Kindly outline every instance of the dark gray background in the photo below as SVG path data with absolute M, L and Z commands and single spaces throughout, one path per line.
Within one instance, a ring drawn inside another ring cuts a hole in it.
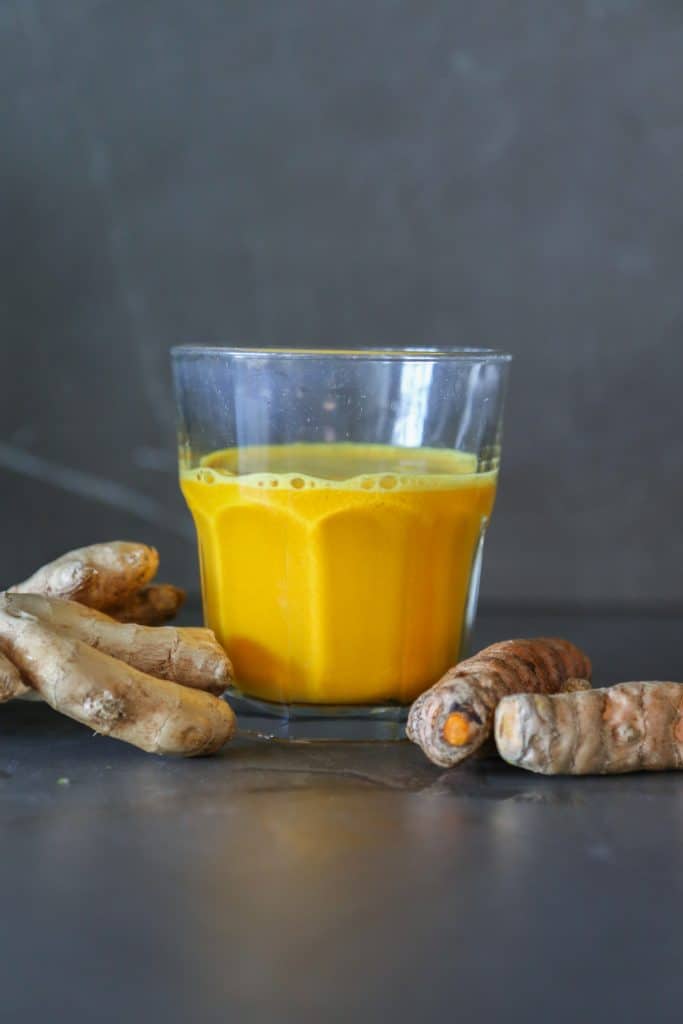
M 167 352 L 173 342 L 216 341 L 250 344 L 456 343 L 502 347 L 516 355 L 508 413 L 501 495 L 489 542 L 483 593 L 488 602 L 680 604 L 683 557 L 683 7 L 678 0 L 578 0 L 570 4 L 524 0 L 477 3 L 393 0 L 261 0 L 199 3 L 86 0 L 6 0 L 0 7 L 0 493 L 4 528 L 0 536 L 0 585 L 9 583 L 65 548 L 117 535 L 149 540 L 161 547 L 164 575 L 196 588 L 195 561 L 187 517 L 177 491 Z

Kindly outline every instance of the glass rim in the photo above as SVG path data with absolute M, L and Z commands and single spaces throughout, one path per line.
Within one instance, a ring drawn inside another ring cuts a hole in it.
M 197 344 L 184 344 L 171 347 L 171 356 L 173 360 L 211 355 L 215 356 L 248 357 L 260 356 L 286 359 L 319 358 L 377 361 L 411 361 L 418 362 L 447 360 L 474 363 L 510 363 L 512 355 L 496 349 L 452 346 L 431 346 L 357 347 L 338 349 L 318 348 L 266 347 L 226 346 Z

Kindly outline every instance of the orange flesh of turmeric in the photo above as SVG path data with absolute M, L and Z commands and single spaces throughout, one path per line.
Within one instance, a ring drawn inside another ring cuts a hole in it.
M 468 743 L 471 736 L 471 729 L 470 724 L 466 717 L 460 713 L 454 712 L 449 715 L 444 725 L 443 732 L 444 739 L 449 745 L 459 747 L 464 746 Z

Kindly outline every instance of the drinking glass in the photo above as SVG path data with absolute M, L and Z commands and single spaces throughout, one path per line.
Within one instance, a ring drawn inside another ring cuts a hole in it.
M 283 738 L 401 738 L 409 704 L 467 652 L 477 604 L 484 538 L 494 502 L 500 454 L 504 394 L 510 356 L 492 350 L 432 348 L 305 350 L 182 346 L 172 352 L 178 415 L 180 483 L 196 525 L 204 616 L 233 661 L 236 679 L 231 699 L 243 730 Z

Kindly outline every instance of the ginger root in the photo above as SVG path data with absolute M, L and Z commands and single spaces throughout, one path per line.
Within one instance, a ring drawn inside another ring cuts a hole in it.
M 548 775 L 614 774 L 638 771 L 653 771 L 683 768 L 683 685 L 673 682 L 625 682 L 611 687 L 581 692 L 553 695 L 521 694 L 505 697 L 498 706 L 495 717 L 495 739 L 500 755 L 510 764 Z
M 233 735 L 235 724 L 234 714 L 226 702 L 208 693 L 149 675 L 44 623 L 28 613 L 4 603 L 0 610 L 0 650 L 50 706 L 101 733 L 113 736 L 153 753 L 192 756 L 214 752 Z
M 232 680 L 232 668 L 230 660 L 210 629 L 167 627 L 153 627 L 121 623 L 102 613 L 75 602 L 30 594 L 9 593 L 0 596 L 0 607 L 12 614 L 29 616 L 65 635 L 79 640 L 150 675 L 218 695 L 224 693 Z
M 415 701 L 410 710 L 407 725 L 407 736 L 422 748 L 429 759 L 441 767 L 450 767 L 465 759 L 481 746 L 492 733 L 495 709 L 501 698 L 514 693 L 538 692 L 554 693 L 573 679 L 591 679 L 591 664 L 586 655 L 570 642 L 557 638 L 539 638 L 530 640 L 512 640 L 492 645 L 470 659 L 457 665 Z
M 152 584 L 159 562 L 156 550 L 143 544 L 115 541 L 73 550 L 38 570 L 31 577 L 0 596 L 0 702 L 34 692 L 55 709 L 101 732 L 126 741 L 150 752 L 192 755 L 214 752 L 233 734 L 235 721 L 232 709 L 215 695 L 224 693 L 232 678 L 231 663 L 210 629 L 151 627 L 174 616 L 184 600 L 184 591 L 169 584 Z
M 10 588 L 9 593 L 30 593 L 48 597 L 64 598 L 107 613 L 119 621 L 150 625 L 160 625 L 175 617 L 185 601 L 185 591 L 171 584 L 150 582 L 158 570 L 159 558 L 156 549 L 140 543 L 121 541 L 109 541 L 70 551 L 42 567 L 26 580 Z
M 157 550 L 141 543 L 113 541 L 93 545 L 70 551 L 39 569 L 26 580 L 10 588 L 10 592 L 39 594 L 45 596 L 66 598 L 100 610 L 107 610 L 124 604 L 154 577 L 158 569 L 159 559 Z
M 0 651 L 0 704 L 19 696 L 22 696 L 29 692 L 30 688 L 23 681 L 20 673 L 14 664 Z
M 175 617 L 184 603 L 185 599 L 185 591 L 180 588 L 168 583 L 152 583 L 135 592 L 122 604 L 107 609 L 108 613 L 115 619 L 121 622 L 129 622 L 152 626 L 161 625 Z

